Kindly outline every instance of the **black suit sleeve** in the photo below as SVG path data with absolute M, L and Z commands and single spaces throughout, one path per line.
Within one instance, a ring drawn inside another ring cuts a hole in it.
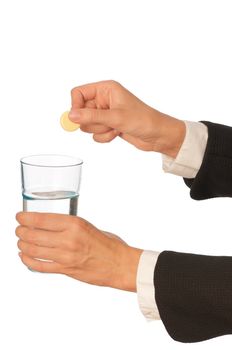
M 163 251 L 159 256 L 157 262 L 154 275 L 155 297 L 160 316 L 169 335 L 175 340 L 182 342 L 199 342 L 211 338 L 232 333 L 232 257 L 221 257 L 209 256 Z
M 208 127 L 208 140 L 202 164 L 195 178 L 193 179 L 184 179 L 187 186 L 190 187 L 190 196 L 194 199 L 199 200 L 217 197 L 232 197 L 232 127 L 222 125 L 204 121 L 202 122 Z
M 161 319 L 171 337 L 177 341 L 186 342 L 196 342 L 227 334 L 232 334 L 232 257 L 225 257 L 207 256 L 164 251 L 159 255 L 154 273 L 155 297 Z M 190 187 L 190 194 L 193 199 L 199 200 L 217 197 L 232 197 L 232 128 L 227 126 L 208 122 L 203 122 L 208 128 L 208 140 L 202 164 L 195 179 L 184 179 L 187 186 Z

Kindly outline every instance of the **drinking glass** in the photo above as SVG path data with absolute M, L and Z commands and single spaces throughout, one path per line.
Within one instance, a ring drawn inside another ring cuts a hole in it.
M 23 201 L 23 211 L 44 212 L 66 214 L 76 216 L 77 214 L 82 165 L 83 161 L 81 159 L 70 156 L 62 155 L 48 155 L 34 155 L 25 157 L 20 160 L 21 164 L 22 193 Z M 35 271 L 29 268 L 33 273 Z
M 43 212 L 67 214 L 76 216 L 77 214 L 79 193 L 82 167 L 83 162 L 81 159 L 70 156 L 52 154 L 34 155 L 25 157 L 20 160 L 21 164 L 22 191 L 23 201 L 23 211 Z

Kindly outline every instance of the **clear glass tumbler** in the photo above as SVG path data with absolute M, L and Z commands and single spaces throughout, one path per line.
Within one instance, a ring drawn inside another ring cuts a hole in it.
M 81 159 L 69 156 L 61 155 L 33 155 L 25 157 L 20 160 L 21 164 L 22 193 L 23 199 L 23 211 L 38 212 L 56 213 L 60 214 L 77 215 L 81 173 L 83 161 Z M 29 268 L 33 273 L 35 271 Z
M 55 155 L 34 155 L 25 157 L 20 160 L 21 164 L 22 191 L 23 201 L 23 211 L 44 212 L 77 215 L 79 191 L 80 187 L 81 173 L 83 161 L 82 160 L 71 156 L 61 155 Z

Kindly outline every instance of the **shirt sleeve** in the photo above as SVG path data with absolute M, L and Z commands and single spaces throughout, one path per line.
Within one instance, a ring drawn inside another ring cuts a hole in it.
M 141 311 L 147 320 L 147 321 L 158 320 L 160 319 L 159 312 L 156 303 L 155 299 L 154 278 L 154 273 L 155 267 L 159 254 L 158 252 L 152 251 L 144 250 L 140 257 L 137 273 L 137 279 L 136 283 L 137 287 L 137 294 L 139 306 Z
M 208 137 L 208 129 L 206 125 L 200 122 L 184 121 L 186 128 L 186 133 L 185 138 L 177 156 L 175 159 L 162 154 L 162 167 L 165 172 L 180 176 L 186 178 L 194 178 L 199 170 L 203 159 L 207 143 Z
M 207 144 L 208 136 L 208 128 L 204 123 L 185 121 L 186 133 L 185 138 L 177 156 L 175 159 L 162 154 L 163 166 L 163 170 L 168 173 L 174 174 L 186 178 L 194 178 L 201 166 Z M 141 255 L 138 267 L 137 276 L 137 294 L 140 310 L 148 321 L 155 320 L 159 320 L 160 318 L 159 312 L 156 304 L 154 280 L 154 273 L 156 264 L 159 254 L 158 252 L 145 250 Z

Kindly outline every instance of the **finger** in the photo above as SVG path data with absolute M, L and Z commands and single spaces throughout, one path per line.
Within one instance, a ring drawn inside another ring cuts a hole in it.
M 98 124 L 82 124 L 80 128 L 83 131 L 89 133 L 96 133 L 96 134 L 109 132 L 110 131 L 113 129 L 106 126 Z
M 96 142 L 103 143 L 110 142 L 120 134 L 115 130 L 111 130 L 111 131 L 101 134 L 95 134 L 94 133 L 93 138 Z
M 76 108 L 83 108 L 85 104 L 85 98 L 80 89 L 76 88 L 74 88 L 71 92 L 72 106 Z
M 77 108 L 82 108 L 86 100 L 87 101 L 94 100 L 96 96 L 97 87 L 98 83 L 90 83 L 92 84 L 87 84 L 73 88 L 71 91 L 72 107 Z
M 60 249 L 54 248 L 42 247 L 19 240 L 17 244 L 22 253 L 32 258 L 41 259 L 43 259 L 56 262 L 62 264 L 68 264 L 73 262 L 75 257 L 74 258 L 74 253 L 70 252 L 63 251 Z
M 97 96 L 99 91 L 102 96 L 106 97 L 105 99 L 107 102 L 108 98 L 108 91 L 113 87 L 111 86 L 119 85 L 117 82 L 109 80 L 105 80 L 107 81 L 101 81 L 93 83 L 83 85 L 79 86 L 76 87 L 71 90 L 72 106 L 75 108 L 82 108 L 83 104 L 80 102 L 94 100 Z M 109 107 L 109 106 L 106 102 L 105 107 L 105 108 Z
M 90 100 L 85 102 L 85 107 L 88 108 L 97 108 L 97 106 L 95 100 Z
M 123 115 L 125 114 L 124 110 L 116 109 L 102 109 L 86 108 L 76 109 L 72 108 L 69 114 L 69 118 L 74 122 L 76 122 L 80 124 L 101 124 L 111 128 L 119 130 L 123 132 L 125 132 L 125 131 L 128 126 L 128 121 L 126 116 Z
M 47 213 L 27 212 L 21 212 L 16 215 L 16 220 L 23 226 L 27 226 L 40 229 L 47 230 L 56 231 L 60 232 L 66 229 L 67 227 L 70 223 L 73 218 L 70 217 L 70 215 L 58 214 Z
M 49 231 L 38 229 L 34 229 L 23 226 L 18 226 L 16 229 L 16 236 L 20 238 L 22 240 L 29 243 L 35 244 L 40 246 L 53 248 L 58 247 L 64 246 L 65 245 L 64 240 L 64 235 L 60 233 L 62 232 L 53 231 Z
M 24 254 L 20 253 L 19 255 L 21 259 L 22 262 L 29 268 L 35 271 L 49 273 L 62 273 L 62 265 L 59 264 L 55 262 L 47 262 L 34 259 Z

